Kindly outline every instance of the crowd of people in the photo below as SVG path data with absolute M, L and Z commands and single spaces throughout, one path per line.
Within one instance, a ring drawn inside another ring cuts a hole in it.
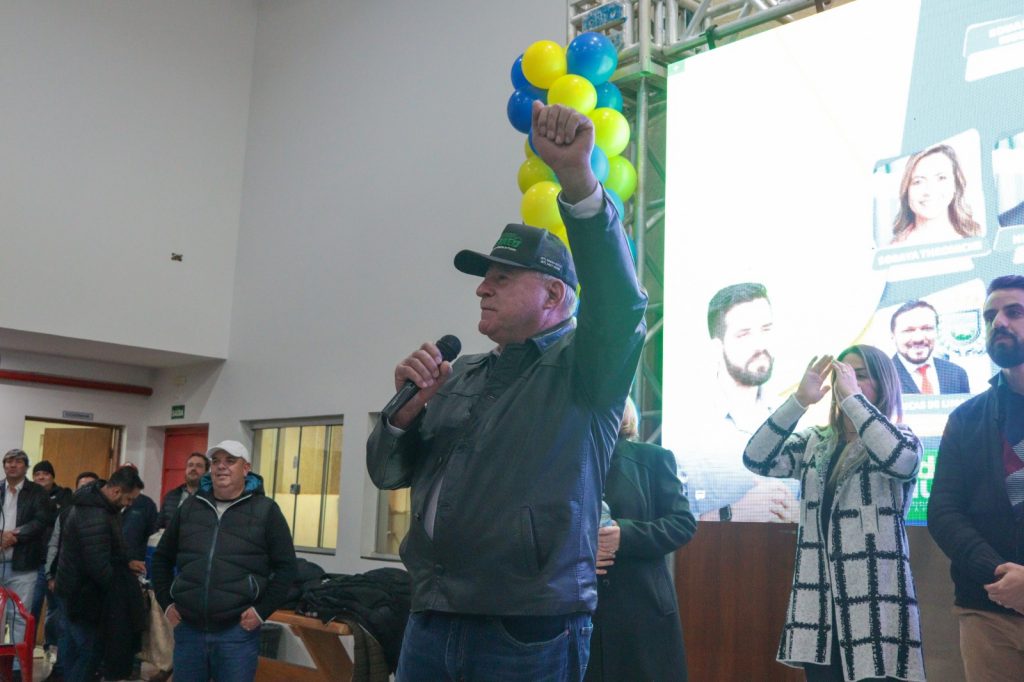
M 155 672 L 147 679 L 162 682 L 173 674 L 176 680 L 252 680 L 258 660 L 260 625 L 283 604 L 295 572 L 295 553 L 287 523 L 278 506 L 264 494 L 261 478 L 252 472 L 248 448 L 236 441 L 223 441 L 208 451 L 192 453 L 187 460 L 184 483 L 165 495 L 160 513 L 154 501 L 143 493 L 145 486 L 134 464 L 122 465 L 105 480 L 90 471 L 78 473 L 75 491 L 56 485 L 53 463 L 42 459 L 33 469 L 34 482 L 27 480 L 29 457 L 22 449 L 12 449 L 2 457 L 6 479 L 2 488 L 2 583 L 38 619 L 47 605 L 43 647 L 52 664 L 46 682 L 141 679 L 143 635 L 157 613 L 173 630 L 173 666 Z M 25 622 L 11 600 L 6 611 L 12 641 L 25 641 Z M 146 547 L 158 536 L 159 544 L 150 557 Z M 15 662 L 13 680 L 21 680 L 19 662 Z M 147 607 L 147 599 L 156 599 L 160 610 Z
M 636 441 L 636 415 L 627 398 L 645 336 L 646 294 L 638 283 L 619 215 L 590 168 L 594 124 L 570 108 L 533 104 L 534 149 L 560 182 L 559 206 L 572 250 L 549 231 L 516 223 L 506 226 L 489 253 L 461 250 L 453 259 L 457 270 L 479 278 L 480 332 L 496 345 L 492 351 L 451 360 L 429 341 L 398 363 L 393 374 L 397 390 L 410 381 L 419 390 L 384 413 L 367 441 L 367 472 L 380 489 L 411 487 L 412 520 L 400 553 L 412 583 L 412 605 L 397 664 L 397 682 L 456 680 L 686 680 L 686 657 L 667 556 L 693 538 L 699 517 L 741 521 L 753 513 L 750 495 L 760 495 L 772 520 L 798 522 L 797 557 L 777 660 L 803 669 L 808 680 L 925 680 L 920 611 L 910 564 L 905 519 L 922 457 L 922 442 L 902 420 L 901 393 L 967 390 L 965 378 L 945 363 L 916 369 L 930 358 L 937 313 L 922 300 L 901 307 L 892 317 L 896 356 L 864 343 L 811 359 L 794 393 L 779 406 L 765 406 L 760 388 L 772 371 L 772 357 L 757 341 L 772 328 L 766 291 L 757 285 L 736 285 L 718 293 L 709 311 L 708 332 L 719 344 L 734 406 L 725 412 L 730 443 L 742 432 L 742 472 L 714 470 L 735 487 L 722 499 L 692 493 L 716 487 L 694 476 L 689 495 L 670 451 Z M 148 575 L 159 611 L 173 630 L 173 675 L 182 682 L 254 680 L 262 624 L 285 600 L 297 568 L 288 522 L 251 469 L 249 450 L 238 441 L 224 441 L 186 461 L 185 482 L 166 495 L 159 512 L 133 465 L 121 466 L 105 480 L 88 471 L 79 475 L 74 493 L 55 485 L 53 465 L 38 461 L 28 481 L 29 455 L 17 448 L 3 455 L 5 483 L 0 490 L 0 583 L 38 611 L 48 603 L 46 646 L 58 648 L 51 681 L 137 678 L 141 635 L 149 616 L 141 579 Z M 1018 680 L 1024 659 L 1024 276 L 1008 275 L 991 281 L 983 307 L 989 357 L 1001 368 L 990 388 L 953 411 L 941 444 L 929 508 L 929 529 L 951 561 L 967 680 Z M 830 398 L 829 423 L 797 431 L 796 425 L 809 407 Z M 147 541 L 162 532 L 147 570 Z M 24 622 L 15 618 L 12 636 L 22 638 Z

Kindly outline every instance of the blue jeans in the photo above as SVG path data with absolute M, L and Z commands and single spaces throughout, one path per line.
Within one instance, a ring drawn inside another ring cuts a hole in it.
M 174 678 L 176 682 L 207 682 L 212 679 L 218 682 L 250 682 L 255 678 L 261 639 L 260 629 L 246 631 L 238 624 L 219 632 L 205 632 L 182 621 L 174 630 L 175 641 L 173 659 Z
M 32 614 L 38 624 L 42 609 L 44 598 L 48 596 L 47 581 L 45 571 L 45 563 L 39 567 L 31 605 L 25 604 Z
M 64 662 L 64 678 L 66 682 L 91 682 L 98 668 L 101 658 L 101 641 L 99 637 L 99 625 L 95 624 L 66 620 L 65 627 L 59 642 L 58 658 Z
M 590 615 L 584 613 L 553 617 L 516 617 L 508 618 L 452 614 L 429 611 L 411 614 L 405 630 L 395 682 L 436 682 L 462 680 L 469 682 L 577 682 L 583 679 L 589 654 L 592 627 Z
M 58 652 L 63 651 L 68 625 L 60 597 L 54 593 L 48 593 L 47 600 L 48 605 L 46 622 L 44 627 L 46 646 L 58 646 Z M 65 656 L 60 655 L 50 671 L 63 676 Z

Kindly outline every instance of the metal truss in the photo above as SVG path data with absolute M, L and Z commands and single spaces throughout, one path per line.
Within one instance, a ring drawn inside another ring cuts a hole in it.
M 624 93 L 624 114 L 630 122 L 633 137 L 628 153 L 637 171 L 637 189 L 623 222 L 636 243 L 638 278 L 648 291 L 647 338 L 632 392 L 642 417 L 640 434 L 648 442 L 660 442 L 662 396 L 664 243 L 666 82 L 667 65 L 767 28 L 785 23 L 851 0 L 568 0 L 568 40 L 585 31 L 605 33 L 619 49 L 619 66 L 612 79 Z

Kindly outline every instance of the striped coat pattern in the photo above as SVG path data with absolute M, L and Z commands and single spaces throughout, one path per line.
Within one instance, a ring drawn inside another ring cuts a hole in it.
M 909 560 L 909 550 L 904 523 L 922 456 L 921 441 L 904 425 L 891 423 L 859 393 L 845 398 L 839 407 L 855 426 L 860 438 L 848 446 L 839 472 L 829 518 L 827 538 L 823 537 L 821 502 L 832 457 L 838 447 L 838 435 L 831 427 L 816 427 L 793 433 L 805 409 L 791 396 L 753 435 L 744 454 L 744 463 L 752 472 L 766 476 L 800 479 L 803 493 L 792 591 L 777 660 L 799 668 L 804 663 L 828 664 L 832 655 L 832 626 L 836 626 L 844 677 L 849 681 L 888 676 L 904 680 L 925 681 L 918 605 Z

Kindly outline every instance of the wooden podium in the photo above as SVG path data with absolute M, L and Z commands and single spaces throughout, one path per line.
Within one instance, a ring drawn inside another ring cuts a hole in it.
M 693 540 L 675 554 L 675 583 L 685 642 L 690 680 L 756 680 L 760 682 L 802 682 L 803 672 L 775 661 L 790 592 L 795 552 L 797 525 L 791 524 L 724 522 L 701 522 Z

